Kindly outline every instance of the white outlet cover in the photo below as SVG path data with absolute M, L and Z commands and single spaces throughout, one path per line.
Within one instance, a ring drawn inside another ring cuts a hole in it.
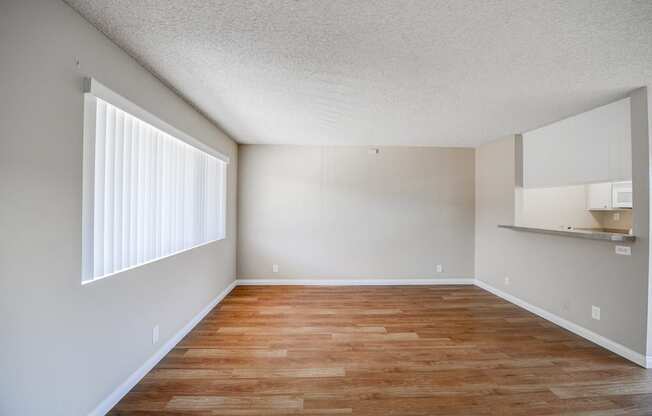
M 509 277 L 505 277 L 504 280 L 505 285 L 509 285 L 510 283 L 510 279 Z
M 152 334 L 152 344 L 156 344 L 158 342 L 159 338 L 159 325 L 157 325 L 153 327 Z
M 625 255 L 630 256 L 631 254 L 631 247 L 629 246 L 624 246 L 619 245 L 615 246 L 615 253 L 621 255 Z
M 593 305 L 591 310 L 592 318 L 596 320 L 600 320 L 600 308 L 596 306 Z
M 443 271 L 443 266 L 439 264 L 439 265 L 436 266 L 436 269 L 438 273 L 444 272 Z
M 613 220 L 617 221 L 620 220 L 620 213 L 613 213 Z
M 278 264 L 273 264 L 273 265 L 272 269 L 273 273 L 277 273 L 279 271 L 279 267 Z

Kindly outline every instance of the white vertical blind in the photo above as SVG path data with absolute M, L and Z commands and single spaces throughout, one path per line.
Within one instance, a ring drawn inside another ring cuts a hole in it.
M 87 163 L 84 174 L 93 177 L 85 178 L 85 196 L 84 247 L 82 281 L 90 281 L 225 237 L 225 210 L 226 162 L 188 144 L 97 97 L 92 97 L 92 105 L 85 111 L 94 111 L 94 116 L 86 119 L 94 121 L 94 136 L 84 156 L 94 159 Z

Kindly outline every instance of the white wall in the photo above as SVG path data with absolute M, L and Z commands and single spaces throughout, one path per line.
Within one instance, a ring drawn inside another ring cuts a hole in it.
M 544 188 L 519 188 L 516 193 L 516 198 L 521 198 L 520 205 L 520 212 L 516 213 L 518 219 L 517 223 L 520 225 L 549 228 L 558 228 L 562 226 L 569 226 L 589 228 L 596 228 L 601 226 L 599 221 L 590 211 L 586 210 L 586 196 L 585 185 Z
M 5 0 L 0 3 L 0 130 L 0 415 L 56 415 L 67 416 L 86 415 L 235 278 L 237 146 L 231 140 L 62 2 L 50 0 Z M 92 76 L 169 123 L 229 155 L 232 161 L 228 171 L 228 204 L 227 239 L 144 266 L 85 286 L 81 286 L 82 80 L 83 76 Z M 161 339 L 158 345 L 151 345 L 152 327 L 160 323 Z
M 244 145 L 240 147 L 239 185 L 238 278 L 288 278 L 299 279 L 322 278 L 409 278 L 472 277 L 474 252 L 474 149 L 391 147 L 381 147 L 379 153 L 370 155 L 365 147 L 335 147 Z M 436 273 L 436 264 L 443 264 L 444 273 Z M 272 273 L 272 264 L 279 264 L 279 273 Z
M 647 349 L 649 229 L 649 132 L 646 108 L 641 108 L 639 97 L 646 90 L 638 90 L 632 94 L 632 160 L 634 195 L 634 230 L 637 240 L 632 246 L 632 256 L 621 256 L 614 254 L 614 243 L 521 232 L 497 228 L 497 224 L 511 224 L 515 217 L 515 137 L 511 136 L 479 147 L 476 151 L 476 278 L 488 284 L 645 355 Z M 591 305 L 601 306 L 601 321 L 591 319 Z M 510 286 L 504 284 L 504 276 L 510 276 Z
M 523 134 L 523 186 L 527 188 L 532 187 L 547 187 L 604 182 L 617 182 L 631 179 L 631 118 L 630 100 L 628 97 L 528 132 Z
M 627 231 L 632 228 L 632 221 L 633 215 L 632 210 L 608 211 L 590 211 L 586 209 L 587 203 L 587 185 L 573 185 L 568 186 L 545 188 L 527 188 L 517 187 L 515 192 L 516 202 L 515 223 L 519 225 L 555 229 L 571 226 L 578 228 L 598 228 L 615 229 L 623 231 Z M 618 219 L 614 219 L 614 214 L 618 214 Z

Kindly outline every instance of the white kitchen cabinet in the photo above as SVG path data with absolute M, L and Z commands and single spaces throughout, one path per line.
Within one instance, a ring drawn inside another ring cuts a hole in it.
M 527 188 L 564 186 L 603 182 L 611 182 L 631 180 L 631 138 L 630 99 L 626 98 L 523 134 L 522 145 L 522 167 L 523 186 Z
M 612 209 L 612 183 L 598 183 L 594 184 L 586 185 L 586 210 L 608 210 Z

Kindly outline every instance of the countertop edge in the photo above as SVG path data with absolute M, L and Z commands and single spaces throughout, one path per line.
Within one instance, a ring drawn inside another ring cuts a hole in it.
M 637 238 L 633 235 L 604 232 L 580 230 L 561 230 L 513 225 L 499 224 L 498 227 L 513 230 L 543 234 L 554 235 L 584 239 L 596 240 L 614 242 L 634 242 Z

